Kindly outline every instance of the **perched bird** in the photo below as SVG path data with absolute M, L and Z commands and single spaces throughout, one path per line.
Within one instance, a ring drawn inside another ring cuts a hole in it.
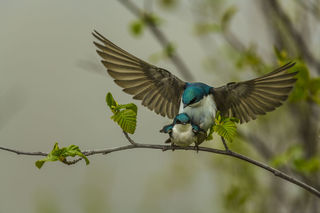
M 116 84 L 123 88 L 123 91 L 134 96 L 133 99 L 142 100 L 143 105 L 163 116 L 173 118 L 180 113 L 186 113 L 194 123 L 200 126 L 200 128 L 206 131 L 214 124 L 215 111 L 219 110 L 225 117 L 230 116 L 238 118 L 241 123 L 256 119 L 257 115 L 262 115 L 277 108 L 286 100 L 296 81 L 294 77 L 297 72 L 286 71 L 296 63 L 288 63 L 281 67 L 263 76 L 250 80 L 239 82 L 232 82 L 220 87 L 214 87 L 201 83 L 192 83 L 183 81 L 166 70 L 150 64 L 128 53 L 111 42 L 96 31 L 92 35 L 101 42 L 93 42 L 98 49 L 97 52 L 102 58 L 102 62 L 111 77 L 113 77 Z
M 194 143 L 196 148 L 200 144 L 205 140 L 207 136 L 206 131 L 202 130 L 199 126 L 193 123 L 190 118 L 186 113 L 179 113 L 174 119 L 172 124 L 164 126 L 159 132 L 168 133 L 170 137 L 166 142 L 166 143 L 170 143 L 173 145 L 185 147 L 190 145 Z

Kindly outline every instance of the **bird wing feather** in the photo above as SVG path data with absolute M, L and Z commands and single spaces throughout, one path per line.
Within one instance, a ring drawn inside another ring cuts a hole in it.
M 123 88 L 123 91 L 134 96 L 133 99 L 142 100 L 142 104 L 150 109 L 163 116 L 166 116 L 173 119 L 178 113 L 180 105 L 180 100 L 186 83 L 166 70 L 152 65 L 132 55 L 114 44 L 96 31 L 94 31 L 93 35 L 99 42 L 94 42 L 95 46 L 98 48 L 97 53 L 101 56 L 103 65 L 106 67 L 109 74 L 114 80 L 116 84 Z
M 241 123 L 256 119 L 256 115 L 261 115 L 273 110 L 281 105 L 286 100 L 296 81 L 294 77 L 298 72 L 288 72 L 288 69 L 292 67 L 296 63 L 288 63 L 283 66 L 263 76 L 251 80 L 240 82 L 231 82 L 224 86 L 212 89 L 217 108 L 225 117 L 235 117 L 239 119 Z

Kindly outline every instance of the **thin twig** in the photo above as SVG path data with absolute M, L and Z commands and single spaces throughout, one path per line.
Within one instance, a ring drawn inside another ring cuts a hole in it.
M 166 48 L 171 44 L 165 35 L 150 18 L 146 18 L 151 15 L 150 14 L 136 6 L 132 1 L 128 0 L 120 0 L 118 1 L 122 4 L 130 11 L 139 18 L 143 20 L 149 27 L 154 36 L 155 36 L 161 45 L 165 48 Z M 182 74 L 185 79 L 189 81 L 194 80 L 193 74 L 192 73 L 185 64 L 176 51 L 175 51 L 171 54 L 169 54 L 169 57 L 180 73 Z
M 225 150 L 226 151 L 230 151 L 227 145 L 227 143 L 226 143 L 224 138 L 222 136 L 221 139 L 223 143 Z
M 40 156 L 47 156 L 48 154 L 49 153 L 41 152 L 28 152 L 20 151 L 16 150 L 3 147 L 0 147 L 0 150 L 2 150 L 15 153 L 19 155 L 25 155 Z
M 123 135 L 124 134 L 126 138 L 129 142 L 130 143 L 133 145 L 137 145 L 129 136 L 127 132 L 123 131 Z
M 278 170 L 267 165 L 230 150 L 227 146 L 225 146 L 226 150 L 222 150 L 218 149 L 203 147 L 198 147 L 198 151 L 206 152 L 224 155 L 230 156 L 247 162 L 257 166 L 264 169 L 285 180 L 299 186 L 304 189 L 310 192 L 320 198 L 320 191 L 311 186 L 292 177 Z M 172 146 L 168 145 L 143 144 L 134 142 L 129 136 L 128 134 L 124 133 L 127 139 L 131 143 L 128 145 L 112 148 L 96 150 L 91 150 L 82 152 L 85 156 L 89 156 L 99 154 L 109 154 L 113 152 L 139 148 L 152 149 L 156 149 L 164 151 L 168 150 L 172 150 Z M 25 155 L 44 156 L 48 155 L 48 153 L 42 152 L 27 152 L 11 149 L 0 147 L 0 149 L 21 155 Z M 174 150 L 194 150 L 193 146 L 184 147 L 180 147 L 176 146 Z M 69 164 L 73 164 L 79 161 L 79 158 L 74 161 L 69 161 L 67 162 L 73 162 Z

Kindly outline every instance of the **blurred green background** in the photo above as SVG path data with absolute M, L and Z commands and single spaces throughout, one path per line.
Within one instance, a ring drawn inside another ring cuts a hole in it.
M 119 46 L 142 59 L 169 70 L 174 74 L 183 78 L 168 56 L 178 53 L 192 72 L 196 80 L 215 86 L 219 86 L 230 81 L 243 80 L 261 75 L 290 60 L 297 62 L 295 69 L 300 71 L 298 83 L 289 101 L 277 110 L 239 127 L 239 137 L 229 146 L 233 150 L 278 168 L 320 189 L 319 129 L 320 101 L 320 24 L 320 0 L 293 1 L 259 0 L 236 1 L 232 0 L 201 0 L 197 1 L 161 0 L 131 1 L 141 9 L 155 15 L 158 26 L 172 43 L 169 48 L 160 45 L 145 23 L 118 1 L 48 0 L 17 1 L 1 0 L 0 5 L 0 96 L 0 146 L 27 151 L 50 151 L 56 140 L 62 146 L 73 144 L 79 145 L 82 150 L 116 147 L 128 143 L 119 128 L 110 118 L 111 114 L 105 102 L 105 94 L 110 91 L 119 103 L 134 102 L 138 107 L 138 127 L 132 139 L 142 143 L 162 144 L 167 136 L 159 133 L 159 129 L 170 121 L 143 107 L 115 85 L 100 63 L 94 47 L 91 32 L 95 29 Z M 60 163 L 46 163 L 40 171 L 33 163 L 42 157 L 19 156 L 5 151 L 0 151 L 0 213 L 40 213 L 81 212 L 85 213 L 120 212 L 240 212 L 248 213 L 279 212 L 320 212 L 320 201 L 305 191 L 247 163 L 224 156 L 190 151 L 164 151 L 136 149 L 119 152 L 104 156 L 97 155 L 90 157 L 91 163 L 88 167 L 82 162 L 72 166 L 67 166 Z M 202 145 L 221 148 L 221 141 L 217 138 Z

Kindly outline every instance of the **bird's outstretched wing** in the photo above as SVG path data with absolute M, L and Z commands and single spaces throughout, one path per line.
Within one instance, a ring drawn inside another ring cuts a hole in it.
M 230 116 L 238 118 L 241 123 L 256 119 L 256 115 L 262 115 L 278 107 L 286 100 L 296 81 L 294 77 L 297 73 L 297 72 L 288 73 L 287 70 L 292 67 L 296 63 L 288 63 L 283 66 L 263 76 L 251 80 L 240 82 L 231 82 L 224 86 L 213 89 L 213 93 L 218 110 L 221 111 L 224 116 Z
M 179 109 L 181 96 L 183 92 L 185 84 L 186 83 L 166 70 L 152 65 L 132 55 L 115 45 L 96 31 L 92 35 L 102 43 L 94 42 L 95 46 L 98 48 L 97 52 L 102 58 L 102 63 L 107 69 L 109 75 L 115 79 L 114 82 L 123 88 L 123 91 L 134 96 L 133 99 L 142 100 L 142 104 L 150 109 L 163 116 L 166 116 L 173 119 L 178 113 Z

